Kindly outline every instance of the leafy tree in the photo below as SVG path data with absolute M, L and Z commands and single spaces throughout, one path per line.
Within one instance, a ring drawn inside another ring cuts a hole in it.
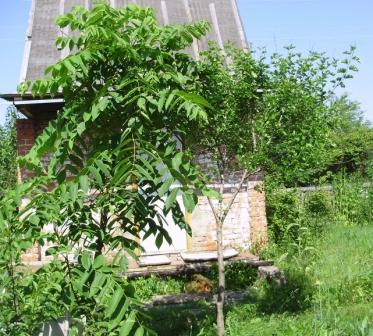
M 340 60 L 328 58 L 325 54 L 312 52 L 305 56 L 294 51 L 294 46 L 286 47 L 286 55 L 275 54 L 269 57 L 264 50 L 248 52 L 229 47 L 222 53 L 214 46 L 205 54 L 199 68 L 199 81 L 200 91 L 215 108 L 208 111 L 209 123 L 196 125 L 191 131 L 193 138 L 191 147 L 198 152 L 202 148 L 215 153 L 214 148 L 224 148 L 225 160 L 219 159 L 219 152 L 215 156 L 229 168 L 237 165 L 252 170 L 260 167 L 271 179 L 287 185 L 307 183 L 327 166 L 329 157 L 328 153 L 333 143 L 332 134 L 340 121 L 336 116 L 334 100 L 336 87 L 344 87 L 345 83 L 357 69 L 355 64 L 360 60 L 354 55 L 355 47 L 344 53 L 345 58 Z
M 16 156 L 17 156 L 16 149 L 17 140 L 16 137 L 16 126 L 15 124 L 17 116 L 16 110 L 12 107 L 9 107 L 7 113 L 7 114 L 4 126 L 0 126 L 0 198 L 4 194 L 5 190 L 12 188 L 16 182 L 17 171 Z
M 268 58 L 264 50 L 258 55 L 228 46 L 224 51 L 213 46 L 203 55 L 198 68 L 198 83 L 200 92 L 214 107 L 207 111 L 209 123 L 198 123 L 189 130 L 189 145 L 194 153 L 207 152 L 211 158 L 209 173 L 211 180 L 218 183 L 222 191 L 232 172 L 239 170 L 243 171 L 241 180 L 237 185 L 237 191 L 226 205 L 221 199 L 217 204 L 210 200 L 210 204 L 215 216 L 217 231 L 219 268 L 218 335 L 224 335 L 223 307 L 225 286 L 223 254 L 223 227 L 226 216 L 230 209 L 238 192 L 251 172 L 264 171 L 268 180 L 287 185 L 307 183 L 311 179 L 327 165 L 328 151 L 332 142 L 331 134 L 335 123 L 334 114 L 330 106 L 330 101 L 337 87 L 343 87 L 346 80 L 352 77 L 351 73 L 357 70 L 355 64 L 358 60 L 352 48 L 345 53 L 345 58 L 341 60 L 331 60 L 324 54 L 313 52 L 306 56 L 296 53 L 293 46 L 287 47 L 286 55 L 275 54 Z
M 135 249 L 140 249 L 140 233 L 147 237 L 153 234 L 159 247 L 165 239 L 170 242 L 165 218 L 169 213 L 180 227 L 189 230 L 176 197 L 181 194 L 186 209 L 191 212 L 198 200 L 194 190 L 199 190 L 208 196 L 217 195 L 205 186 L 202 174 L 193 166 L 189 154 L 178 149 L 178 139 L 191 120 L 207 121 L 205 109 L 210 107 L 206 100 L 196 94 L 194 76 L 196 65 L 183 50 L 208 31 L 209 25 L 203 22 L 187 25 L 170 25 L 163 27 L 158 24 L 153 10 L 132 5 L 118 10 L 100 2 L 90 11 L 76 6 L 72 12 L 58 18 L 57 23 L 60 28 L 69 27 L 74 34 L 57 38 L 57 47 L 69 49 L 71 54 L 46 70 L 47 79 L 23 83 L 19 89 L 22 94 L 30 89 L 34 96 L 55 95 L 60 89 L 65 99 L 65 107 L 43 132 L 28 155 L 21 160 L 22 164 L 35 173 L 21 194 L 30 201 L 12 220 L 20 226 L 19 232 L 31 232 L 30 242 L 50 243 L 48 251 L 63 274 L 57 293 L 65 310 L 72 316 L 76 331 L 83 323 L 85 335 L 127 335 L 136 330 L 136 335 L 152 333 L 141 324 L 141 317 L 132 287 L 121 276 L 126 270 L 126 258 L 128 254 L 135 256 Z M 50 233 L 42 233 L 47 225 Z
M 281 56 L 276 54 L 271 57 L 270 69 L 271 89 L 266 91 L 263 97 L 257 131 L 261 139 L 260 143 L 262 148 L 265 169 L 271 177 L 287 185 L 307 184 L 324 169 L 328 161 L 328 152 L 333 141 L 331 133 L 336 125 L 336 120 L 331 105 L 337 87 L 345 87 L 345 81 L 352 77 L 352 72 L 357 71 L 356 64 L 359 60 L 355 55 L 354 47 L 344 53 L 344 58 L 340 60 L 327 58 L 326 54 L 311 52 L 307 57 L 295 52 L 293 47 L 289 47 L 287 55 Z
M 337 119 L 335 127 L 332 133 L 333 145 L 330 152 L 330 160 L 328 168 L 332 173 L 339 172 L 343 170 L 348 173 L 357 173 L 363 177 L 367 177 L 371 163 L 373 159 L 373 129 L 369 123 L 365 121 L 359 103 L 349 100 L 347 94 L 334 101 L 331 107 L 335 114 L 335 118 Z

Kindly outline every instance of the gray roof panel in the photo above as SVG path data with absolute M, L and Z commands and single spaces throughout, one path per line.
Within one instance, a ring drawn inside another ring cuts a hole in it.
M 155 8 L 159 20 L 162 24 L 173 23 L 186 23 L 199 20 L 205 20 L 212 23 L 212 29 L 205 38 L 194 44 L 192 50 L 188 50 L 192 55 L 198 57 L 199 52 L 206 49 L 208 45 L 208 41 L 213 40 L 222 43 L 233 42 L 237 47 L 246 48 L 246 40 L 236 4 L 236 0 L 131 0 L 111 0 L 110 3 L 118 8 L 126 5 L 130 3 L 134 3 Z M 55 38 L 61 34 L 69 34 L 68 30 L 60 31 L 55 24 L 55 18 L 62 13 L 66 13 L 72 9 L 75 5 L 90 7 L 92 0 L 33 0 L 32 9 L 30 15 L 30 26 L 28 31 L 21 80 L 35 80 L 43 77 L 45 68 L 54 63 L 62 57 L 66 56 L 66 50 L 58 50 L 55 45 Z

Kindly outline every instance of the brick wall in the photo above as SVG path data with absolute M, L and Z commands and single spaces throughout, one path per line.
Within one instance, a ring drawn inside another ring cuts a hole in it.
M 18 156 L 22 156 L 28 153 L 34 143 L 35 139 L 35 129 L 34 120 L 28 119 L 18 119 L 16 124 L 17 130 L 17 142 Z
M 38 122 L 31 119 L 18 119 L 16 123 L 17 133 L 17 150 L 18 156 L 24 156 L 29 152 L 33 145 L 37 136 L 39 135 L 47 124 L 47 121 Z M 42 260 L 43 255 L 42 249 L 39 245 L 35 245 L 35 246 L 28 250 L 22 257 L 23 261 L 27 263 L 28 262 L 30 263 Z M 31 172 L 23 168 L 19 170 L 18 182 L 21 182 L 28 177 L 32 176 Z
M 41 120 L 43 121 L 28 119 L 18 119 L 16 123 L 17 133 L 17 150 L 18 156 L 24 156 L 29 152 L 33 145 L 38 135 L 41 134 L 44 129 L 48 124 L 48 120 Z M 26 178 L 32 176 L 31 172 L 21 168 L 19 175 L 19 180 L 22 181 Z

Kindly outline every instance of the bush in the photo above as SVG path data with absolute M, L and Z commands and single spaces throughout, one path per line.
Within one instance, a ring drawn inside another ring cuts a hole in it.
M 290 233 L 287 229 L 289 225 L 298 223 L 301 216 L 301 211 L 299 195 L 296 190 L 290 191 L 281 190 L 277 191 L 267 192 L 267 215 L 272 243 L 278 244 L 280 245 L 289 239 L 293 240 L 295 238 L 296 234 L 293 229 Z
M 16 182 L 17 172 L 17 151 L 16 146 L 17 142 L 16 133 L 16 125 L 17 113 L 14 108 L 9 108 L 7 112 L 5 124 L 2 127 L 0 124 L 0 199 L 6 190 L 11 188 L 15 186 Z
M 312 217 L 316 216 L 320 216 L 325 217 L 329 215 L 332 209 L 331 200 L 332 196 L 331 193 L 323 191 L 316 191 L 308 194 L 305 198 L 305 204 L 304 204 L 306 212 Z
M 335 216 L 339 221 L 346 225 L 365 225 L 372 224 L 373 212 L 373 186 L 371 182 L 367 182 L 356 176 L 352 176 L 348 177 L 344 174 L 340 174 L 333 180 L 334 198 L 334 208 L 333 208 Z
M 310 307 L 312 303 L 314 292 L 314 284 L 311 276 L 310 276 L 302 270 L 295 267 L 289 267 L 285 272 L 286 283 L 281 286 L 274 282 L 261 281 L 259 292 L 258 310 L 266 314 L 287 312 L 292 313 L 303 311 Z
M 155 296 L 160 295 L 167 295 L 183 293 L 185 284 L 187 280 L 186 278 L 173 278 L 169 277 L 163 278 L 152 276 L 148 278 L 140 278 L 130 281 L 131 285 L 135 288 L 136 296 L 142 301 L 148 301 Z
M 251 287 L 256 280 L 258 276 L 257 269 L 252 267 L 248 265 L 243 262 L 233 262 L 235 263 L 230 263 L 225 266 L 226 290 L 242 290 Z M 216 264 L 207 272 L 206 276 L 212 280 L 215 288 L 217 288 L 218 284 L 218 268 Z

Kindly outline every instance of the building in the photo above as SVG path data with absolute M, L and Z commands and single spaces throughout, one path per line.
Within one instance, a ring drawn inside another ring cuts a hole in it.
M 159 21 L 163 24 L 192 22 L 198 20 L 206 20 L 211 22 L 212 30 L 202 41 L 195 41 L 189 53 L 197 58 L 202 50 L 206 49 L 209 40 L 214 40 L 222 49 L 225 43 L 230 42 L 240 48 L 247 48 L 247 43 L 237 5 L 235 0 L 110 0 L 112 7 L 119 7 L 131 3 L 153 7 L 156 11 Z M 33 0 L 31 10 L 20 81 L 35 80 L 43 77 L 45 68 L 66 56 L 66 51 L 57 49 L 54 42 L 56 37 L 61 33 L 55 25 L 55 17 L 71 10 L 74 5 L 80 5 L 88 8 L 92 7 L 92 0 Z M 224 232 L 226 246 L 245 248 L 262 239 L 266 236 L 266 223 L 264 195 L 253 188 L 261 182 L 260 177 L 254 177 L 240 193 L 226 221 Z M 37 136 L 63 106 L 64 102 L 63 97 L 59 97 L 51 99 L 34 99 L 31 95 L 5 94 L 0 97 L 12 102 L 27 119 L 19 119 L 17 124 L 18 138 L 18 155 L 24 155 L 29 151 Z M 193 233 L 193 238 L 189 237 L 170 221 L 169 231 L 175 246 L 162 246 L 161 251 L 166 252 L 178 250 L 216 250 L 215 233 L 215 222 L 207 201 L 202 196 L 195 212 L 188 217 Z M 142 243 L 148 253 L 156 252 L 155 243 L 148 239 Z M 43 253 L 39 250 L 29 255 L 30 259 L 43 259 Z M 230 192 L 228 187 L 225 197 L 229 198 Z

